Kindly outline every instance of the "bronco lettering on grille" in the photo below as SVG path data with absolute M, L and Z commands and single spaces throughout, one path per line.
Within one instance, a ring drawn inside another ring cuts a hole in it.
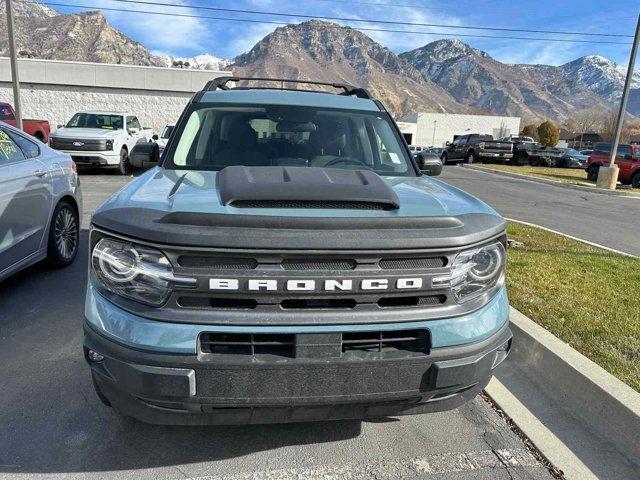
M 303 292 L 320 290 L 325 291 L 351 291 L 355 289 L 366 290 L 387 290 L 394 289 L 401 290 L 420 289 L 423 285 L 423 279 L 419 277 L 403 277 L 394 281 L 384 278 L 366 278 L 358 280 L 346 279 L 328 279 L 324 280 L 302 279 L 279 280 L 273 279 L 246 279 L 242 281 L 234 278 L 209 278 L 209 290 L 234 291 L 243 289 L 249 291 L 275 291 L 282 290 L 294 292 L 298 291 Z

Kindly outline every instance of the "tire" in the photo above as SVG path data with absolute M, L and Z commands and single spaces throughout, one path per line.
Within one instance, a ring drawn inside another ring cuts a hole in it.
M 34 138 L 35 138 L 41 142 L 45 143 L 44 140 L 44 135 L 40 132 L 38 131 L 33 134 Z
M 446 152 L 443 152 L 441 156 L 441 160 L 444 166 L 445 165 L 448 163 L 448 156 Z
M 592 165 L 588 167 L 587 172 L 587 179 L 591 181 L 597 181 L 600 165 Z
M 467 155 L 466 159 L 465 159 L 467 164 L 472 164 L 474 163 L 476 158 L 474 152 L 469 152 Z
M 111 402 L 108 399 L 104 394 L 100 388 L 97 382 L 95 377 L 95 373 L 92 371 L 91 373 L 93 386 L 96 394 L 100 400 L 102 404 L 106 406 L 111 408 L 112 406 Z
M 54 210 L 49 230 L 48 239 L 47 261 L 50 266 L 54 268 L 63 268 L 72 264 L 77 254 L 79 245 L 79 220 L 78 215 L 74 207 L 68 201 L 61 201 Z
M 130 172 L 131 166 L 130 164 L 127 150 L 123 147 L 120 152 L 120 161 L 117 167 L 117 172 L 121 175 L 126 175 Z
M 637 171 L 632 178 L 631 183 L 632 188 L 640 188 L 640 171 Z

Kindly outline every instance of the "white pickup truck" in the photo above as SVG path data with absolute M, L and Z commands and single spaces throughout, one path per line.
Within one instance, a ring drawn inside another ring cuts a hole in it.
M 137 143 L 150 141 L 152 133 L 150 129 L 142 128 L 137 117 L 125 112 L 83 111 L 75 114 L 65 126 L 60 126 L 50 137 L 50 147 L 62 151 L 70 155 L 76 164 L 96 167 L 115 168 L 121 174 L 127 174 L 131 168 L 129 153 Z

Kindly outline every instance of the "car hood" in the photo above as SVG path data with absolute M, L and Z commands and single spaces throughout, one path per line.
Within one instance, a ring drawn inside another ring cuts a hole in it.
M 429 177 L 381 177 L 393 189 L 399 200 L 399 208 L 391 210 L 368 210 L 305 208 L 239 208 L 223 204 L 219 192 L 219 171 L 203 171 L 169 170 L 156 166 L 126 186 L 101 206 L 94 215 L 93 223 L 101 227 L 142 238 L 155 240 L 166 238 L 170 229 L 175 227 L 184 240 L 185 228 L 207 229 L 209 237 L 225 226 L 258 229 L 263 232 L 257 237 L 260 241 L 265 234 L 280 228 L 288 230 L 287 241 L 291 240 L 291 231 L 322 229 L 342 232 L 339 238 L 325 239 L 323 244 L 346 241 L 344 231 L 363 229 L 351 240 L 357 240 L 360 245 L 370 244 L 371 237 L 362 237 L 378 229 L 390 230 L 394 226 L 400 229 L 420 230 L 429 237 L 428 230 L 446 229 L 449 233 L 465 235 L 473 233 L 469 240 L 499 233 L 505 229 L 505 222 L 492 208 L 474 197 L 439 180 Z M 233 243 L 250 243 L 251 239 L 233 238 Z M 392 232 L 392 236 L 402 236 L 401 231 Z
M 51 135 L 57 138 L 90 139 L 112 138 L 122 134 L 123 130 L 114 130 L 95 128 L 71 128 L 61 127 Z

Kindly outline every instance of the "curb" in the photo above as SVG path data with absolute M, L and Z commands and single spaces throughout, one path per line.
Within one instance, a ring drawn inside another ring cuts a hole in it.
M 619 452 L 640 470 L 640 394 L 518 311 L 511 307 L 510 318 L 512 331 L 514 336 L 513 347 L 509 360 L 515 363 L 557 404 L 554 408 L 562 409 L 585 425 L 588 430 L 607 440 Z M 557 438 L 508 392 L 498 379 L 486 388 L 487 393 L 522 430 L 531 440 L 557 467 L 569 472 L 583 471 L 585 467 L 575 459 L 571 449 Z M 583 474 L 573 478 L 588 478 Z
M 620 190 L 604 190 L 589 186 L 583 186 L 560 182 L 516 173 L 500 171 L 474 165 L 460 164 L 465 168 L 516 179 L 531 181 L 532 182 L 561 187 L 584 192 L 589 192 L 603 195 L 620 196 L 627 198 L 636 198 L 640 200 L 640 196 L 631 195 L 627 192 Z

